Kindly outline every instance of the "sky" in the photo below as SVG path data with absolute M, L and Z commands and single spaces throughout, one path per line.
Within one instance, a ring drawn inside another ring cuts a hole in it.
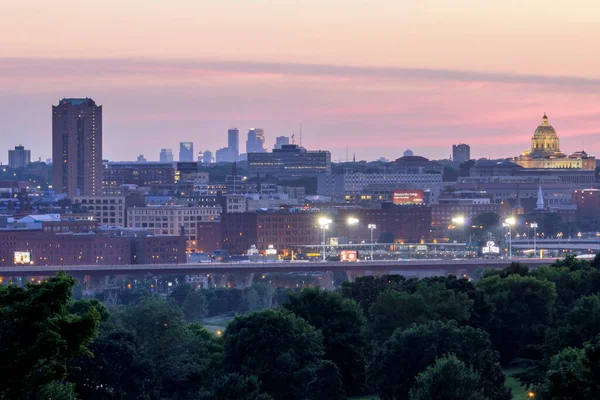
M 465 0 L 300 0 L 105 0 L 99 3 L 68 0 L 1 0 L 0 5 L 0 162 L 7 163 L 7 150 L 21 143 L 31 150 L 34 161 L 51 156 L 51 106 L 64 97 L 90 97 L 103 106 L 103 157 L 113 160 L 133 160 L 141 153 L 149 160 L 158 160 L 160 148 L 172 148 L 176 158 L 180 141 L 194 141 L 195 151 L 214 150 L 227 145 L 227 130 L 234 125 L 240 130 L 241 150 L 245 149 L 245 133 L 252 128 L 263 128 L 270 149 L 278 136 L 295 136 L 298 143 L 302 126 L 302 145 L 309 149 L 330 149 L 334 160 L 397 158 L 407 149 L 431 159 L 449 158 L 452 144 L 470 143 L 472 158 L 516 156 L 529 147 L 531 137 L 545 111 L 558 133 L 563 152 L 582 150 L 600 156 L 600 26 L 600 3 L 596 0 L 511 0 L 497 1 Z

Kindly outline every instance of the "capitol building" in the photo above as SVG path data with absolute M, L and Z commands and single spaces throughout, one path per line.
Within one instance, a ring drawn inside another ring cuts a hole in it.
M 531 140 L 531 149 L 525 152 L 516 159 L 517 164 L 524 168 L 531 169 L 570 169 L 593 170 L 596 168 L 596 161 L 594 156 L 589 156 L 585 151 L 579 151 L 568 155 L 560 151 L 559 144 L 559 139 L 555 130 L 548 122 L 548 117 L 544 114 L 541 124 L 537 127 Z

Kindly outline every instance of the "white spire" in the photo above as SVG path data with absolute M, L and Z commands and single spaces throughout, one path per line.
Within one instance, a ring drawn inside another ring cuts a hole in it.
M 538 188 L 538 192 L 536 208 L 538 210 L 543 210 L 544 208 L 544 201 L 542 189 L 540 184 Z

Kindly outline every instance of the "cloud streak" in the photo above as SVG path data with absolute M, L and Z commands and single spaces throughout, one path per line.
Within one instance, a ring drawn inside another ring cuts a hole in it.
M 72 59 L 6 58 L 0 57 L 0 69 L 3 73 L 13 77 L 30 77 L 42 74 L 47 78 L 73 74 L 78 75 L 97 75 L 134 74 L 138 75 L 169 76 L 179 73 L 205 75 L 245 75 L 249 77 L 266 76 L 273 78 L 285 76 L 301 76 L 351 78 L 358 77 L 377 79 L 414 79 L 434 81 L 479 82 L 536 85 L 581 86 L 585 87 L 600 86 L 600 79 L 574 76 L 550 76 L 461 70 L 393 67 L 367 67 L 361 66 L 262 62 L 240 61 L 211 61 L 128 59 Z
M 304 144 L 310 148 L 331 148 L 335 159 L 345 154 L 345 145 L 356 150 L 358 158 L 373 159 L 382 156 L 395 159 L 408 147 L 430 158 L 447 157 L 453 143 L 466 142 L 472 145 L 474 156 L 506 157 L 518 154 L 528 146 L 530 137 L 545 110 L 561 137 L 561 145 L 566 152 L 581 147 L 582 140 L 594 146 L 600 106 L 600 80 L 570 76 L 521 75 L 489 72 L 407 68 L 388 68 L 237 61 L 212 61 L 120 59 L 70 59 L 0 58 L 0 160 L 6 158 L 6 149 L 20 143 L 32 148 L 32 157 L 48 157 L 50 153 L 50 106 L 63 97 L 91 97 L 104 106 L 104 156 L 113 159 L 134 159 L 139 152 L 155 160 L 161 147 L 178 148 L 178 141 L 194 140 L 196 150 L 216 149 L 225 145 L 227 128 L 236 124 L 242 133 L 240 145 L 243 149 L 246 129 L 259 126 L 265 129 L 269 146 L 276 136 L 296 134 L 301 122 L 304 127 Z M 593 153 L 600 149 L 586 149 Z

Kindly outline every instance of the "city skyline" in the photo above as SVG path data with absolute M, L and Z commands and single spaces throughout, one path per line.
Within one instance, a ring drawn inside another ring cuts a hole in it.
M 275 137 L 297 135 L 303 125 L 303 143 L 306 148 L 331 150 L 333 160 L 346 159 L 346 147 L 360 159 L 399 158 L 407 148 L 430 159 L 448 158 L 453 143 L 469 143 L 474 157 L 515 157 L 528 147 L 529 139 L 544 111 L 551 117 L 565 147 L 599 155 L 597 118 L 600 104 L 600 57 L 589 51 L 600 46 L 600 31 L 593 18 L 600 5 L 588 0 L 575 7 L 538 0 L 490 4 L 468 0 L 451 3 L 430 0 L 412 4 L 331 0 L 327 5 L 311 0 L 296 8 L 286 1 L 277 4 L 259 1 L 248 4 L 232 0 L 210 4 L 181 0 L 177 7 L 133 1 L 118 5 L 119 18 L 113 18 L 111 0 L 100 9 L 92 5 L 66 1 L 54 6 L 38 0 L 26 5 L 10 0 L 0 5 L 0 13 L 7 19 L 0 27 L 0 86 L 0 141 L 6 150 L 20 143 L 31 149 L 33 159 L 50 157 L 48 105 L 63 97 L 91 97 L 104 106 L 104 158 L 132 161 L 140 153 L 155 161 L 159 148 L 176 148 L 179 141 L 192 140 L 199 151 L 214 150 L 227 146 L 226 129 L 235 124 L 242 132 L 259 125 L 267 131 L 267 148 L 273 148 Z M 241 17 L 232 25 L 226 23 L 234 6 Z M 80 28 L 81 15 L 88 15 L 93 9 L 84 33 Z M 0 160 L 6 165 L 7 151 L 1 151 Z M 68 32 L 82 32 L 77 39 Z M 194 24 L 200 18 L 206 23 Z

